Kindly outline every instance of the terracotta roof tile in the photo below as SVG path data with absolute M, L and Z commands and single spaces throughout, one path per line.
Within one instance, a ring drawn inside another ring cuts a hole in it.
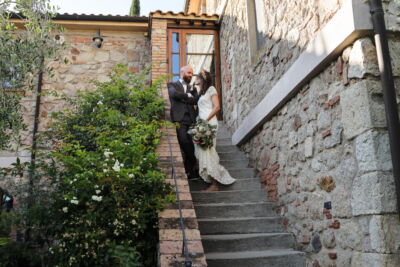
M 170 11 L 164 12 L 160 10 L 157 10 L 150 13 L 150 17 L 160 16 L 163 17 L 169 17 L 173 18 L 174 17 L 184 17 L 196 19 L 216 19 L 216 20 L 220 17 L 216 14 L 211 14 L 201 13 L 203 14 L 189 13 L 183 12 L 175 13 L 172 11 Z

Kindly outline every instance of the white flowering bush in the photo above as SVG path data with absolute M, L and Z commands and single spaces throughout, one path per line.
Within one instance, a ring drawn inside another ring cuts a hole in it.
M 172 200 L 171 188 L 165 181 L 165 177 L 160 171 L 155 150 L 161 134 L 160 127 L 164 124 L 160 119 L 163 109 L 163 101 L 158 93 L 158 84 L 154 83 L 150 88 L 144 84 L 147 73 L 136 75 L 128 73 L 122 65 L 112 73 L 110 82 L 98 84 L 98 91 L 81 93 L 73 102 L 70 110 L 56 115 L 50 138 L 53 148 L 53 152 L 40 154 L 35 171 L 37 177 L 50 182 L 52 190 L 46 202 L 42 202 L 30 225 L 31 229 L 36 235 L 36 240 L 40 240 L 44 260 L 48 266 L 155 266 L 154 257 L 157 241 L 157 213 L 166 204 Z

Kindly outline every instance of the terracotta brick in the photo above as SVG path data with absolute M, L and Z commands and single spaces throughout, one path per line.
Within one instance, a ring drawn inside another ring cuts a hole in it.
M 303 235 L 301 241 L 302 244 L 309 244 L 310 242 L 310 236 L 308 235 Z
M 278 164 L 273 165 L 270 169 L 271 171 L 275 171 L 279 169 L 280 165 Z
M 179 218 L 179 211 L 174 209 L 175 210 L 164 210 L 160 212 L 159 213 L 159 218 Z M 182 209 L 182 216 L 186 218 L 196 218 L 195 213 L 193 209 Z
M 182 245 L 183 245 L 181 241 L 160 241 L 160 253 L 163 254 L 181 254 L 182 250 Z M 190 253 L 204 253 L 204 252 L 201 241 L 200 240 L 198 241 L 188 241 L 188 249 Z
M 335 229 L 339 229 L 340 227 L 340 222 L 337 220 L 336 220 L 330 224 L 329 227 Z
M 182 231 L 179 229 L 161 229 L 159 232 L 159 239 L 162 241 L 167 241 L 165 240 L 174 241 L 182 240 Z M 195 229 L 185 229 L 185 233 L 187 240 L 201 240 L 200 234 L 199 230 Z
M 328 102 L 329 106 L 333 106 L 340 101 L 340 96 L 339 95 L 333 98 Z
M 327 130 L 322 133 L 322 137 L 324 138 L 331 135 L 331 130 Z
M 337 253 L 328 253 L 329 258 L 333 260 L 336 259 L 337 259 Z

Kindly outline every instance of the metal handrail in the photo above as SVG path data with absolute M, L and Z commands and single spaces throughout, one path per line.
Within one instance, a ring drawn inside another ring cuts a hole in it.
M 170 154 L 171 170 L 171 174 L 174 180 L 176 192 L 176 196 L 177 200 L 180 219 L 180 228 L 182 232 L 182 255 L 183 255 L 185 259 L 184 263 L 184 267 L 190 267 L 192 266 L 192 262 L 189 255 L 189 251 L 188 249 L 186 236 L 184 223 L 183 218 L 181 205 L 180 201 L 178 185 L 177 181 L 175 168 L 175 164 L 173 160 L 173 156 L 172 152 L 171 141 L 168 126 L 166 126 L 167 135 L 169 147 Z

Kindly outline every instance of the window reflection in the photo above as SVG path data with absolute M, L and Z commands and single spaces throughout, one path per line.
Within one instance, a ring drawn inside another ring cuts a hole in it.
M 172 57 L 172 72 L 175 74 L 180 72 L 180 58 L 179 54 L 173 54 Z
M 172 52 L 178 52 L 179 54 L 179 33 L 172 33 Z

